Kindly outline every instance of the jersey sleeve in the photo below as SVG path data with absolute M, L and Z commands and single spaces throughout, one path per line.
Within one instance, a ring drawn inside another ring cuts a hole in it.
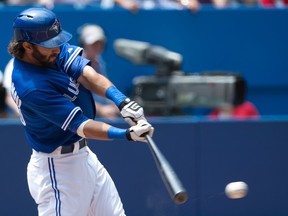
M 71 77 L 76 80 L 78 79 L 82 72 L 84 67 L 87 65 L 90 65 L 90 60 L 86 59 L 87 58 L 82 57 L 83 48 L 66 43 L 62 46 L 59 48 L 61 49 L 60 53 L 57 58 L 56 62 L 57 66 Z
M 41 124 L 41 126 L 47 125 L 51 124 L 56 125 L 65 131 L 67 130 L 71 131 L 75 133 L 82 122 L 89 120 L 82 112 L 81 108 L 73 104 L 69 99 L 64 97 L 57 92 L 40 90 L 30 92 L 22 102 L 21 109 L 26 109 L 26 113 L 29 113 L 26 116 L 28 119 L 24 119 L 24 121 L 29 121 L 30 118 L 36 119 L 32 117 L 35 115 L 40 116 L 46 120 L 43 122 L 33 122 L 33 124 Z

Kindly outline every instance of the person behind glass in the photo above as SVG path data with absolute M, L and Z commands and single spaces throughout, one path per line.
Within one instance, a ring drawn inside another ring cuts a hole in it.
M 164 9 L 180 10 L 187 9 L 193 12 L 198 12 L 200 9 L 201 4 L 200 4 L 199 0 L 131 0 L 137 2 L 139 8 L 146 10 L 157 8 L 157 9 L 161 9 L 166 10 Z
M 126 4 L 133 9 L 134 12 L 140 9 L 152 9 L 156 8 L 163 9 L 173 9 L 180 10 L 187 9 L 194 13 L 199 11 L 201 8 L 201 6 L 211 6 L 217 9 L 226 8 L 230 6 L 231 4 L 230 0 L 118 0 L 121 1 L 125 1 L 124 5 Z M 254 0 L 241 0 L 243 1 L 252 1 Z M 135 4 L 136 1 L 136 6 Z
M 243 79 L 242 85 L 239 84 L 238 89 L 238 93 L 239 95 L 234 99 L 233 103 L 229 104 L 228 103 L 219 105 L 219 106 L 214 109 L 209 113 L 208 112 L 208 117 L 211 119 L 254 119 L 259 117 L 259 112 L 255 105 L 251 102 L 246 100 L 246 95 L 247 91 L 246 80 Z
M 84 48 L 83 56 L 91 61 L 91 66 L 99 73 L 106 77 L 107 77 L 106 64 L 101 55 L 105 49 L 106 41 L 106 37 L 103 29 L 99 25 L 86 23 L 78 28 L 77 33 L 78 31 L 79 37 L 78 36 L 79 45 Z M 96 116 L 101 117 L 114 118 L 119 116 L 119 110 L 112 101 L 94 94 L 93 95 L 96 107 Z
M 48 1 L 50 5 L 53 5 L 52 8 L 57 5 L 71 5 L 75 7 L 79 7 L 92 6 L 99 7 L 102 9 L 110 9 L 116 7 L 114 6 L 118 6 L 127 10 L 134 13 L 138 11 L 139 8 L 135 2 L 136 1 L 126 0 L 38 0 L 40 1 L 44 1 L 46 5 Z
M 283 8 L 288 7 L 288 0 L 259 0 L 259 5 L 260 7 L 269 8 Z
M 187 9 L 191 10 L 193 12 L 197 12 L 200 8 L 199 0 L 114 0 L 115 1 L 111 3 L 108 2 L 114 1 L 112 0 L 101 0 L 101 7 L 104 8 L 110 8 L 116 6 L 121 7 L 128 10 L 133 13 L 137 13 L 140 9 L 147 10 L 156 9 L 154 8 L 161 9 L 179 9 L 177 10 Z M 111 6 L 106 6 L 109 5 Z
M 70 33 L 62 29 L 60 21 L 52 11 L 45 8 L 28 8 L 17 15 L 13 22 L 13 37 L 8 46 L 8 51 L 14 58 L 11 89 L 12 97 L 19 110 L 21 122 L 24 128 L 27 142 L 32 149 L 31 156 L 27 168 L 27 180 L 30 193 L 37 205 L 39 216 L 49 215 L 78 216 L 125 216 L 124 208 L 116 187 L 110 175 L 89 146 L 88 139 L 101 140 L 121 140 L 146 142 L 145 133 L 153 137 L 154 128 L 146 121 L 143 108 L 134 101 L 126 97 L 109 79 L 98 73 L 89 65 L 90 61 L 82 56 L 83 48 L 68 43 L 72 37 Z M 91 92 L 108 98 L 116 104 L 122 116 L 131 126 L 123 128 L 116 127 L 101 121 L 95 121 L 95 106 Z
M 53 7 L 53 0 L 6 0 L 4 1 L 6 5 L 13 6 L 27 6 L 31 5 L 38 6 L 43 6 L 47 8 L 52 9 Z
M 222 105 L 212 111 L 208 114 L 208 117 L 212 119 L 252 119 L 257 118 L 259 117 L 259 113 L 256 107 L 252 102 L 248 101 L 244 101 L 243 103 L 234 105 L 230 104 Z

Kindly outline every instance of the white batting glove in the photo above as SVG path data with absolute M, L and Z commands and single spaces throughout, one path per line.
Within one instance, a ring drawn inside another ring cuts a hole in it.
M 136 125 L 139 120 L 146 120 L 144 116 L 144 111 L 142 107 L 136 102 L 127 98 L 119 105 L 120 112 L 125 121 L 130 125 Z
M 154 132 L 154 128 L 145 120 L 139 120 L 137 124 L 127 129 L 126 134 L 128 140 L 133 141 L 147 142 L 145 136 L 145 134 L 149 134 L 152 138 Z

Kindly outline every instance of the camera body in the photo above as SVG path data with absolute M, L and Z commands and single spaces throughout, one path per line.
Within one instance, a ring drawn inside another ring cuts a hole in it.
M 212 74 L 183 75 L 173 75 L 168 77 L 144 76 L 135 77 L 133 83 L 132 98 L 144 107 L 146 112 L 157 115 L 162 115 L 181 114 L 184 107 L 185 108 L 212 108 L 229 105 L 238 105 L 245 101 L 246 87 L 245 80 L 240 75 L 231 73 L 215 74 L 211 73 Z
M 241 74 L 224 72 L 215 72 L 192 74 L 187 74 L 181 71 L 182 60 L 182 56 L 178 53 L 173 52 L 162 47 L 152 45 L 146 42 L 123 39 L 117 39 L 114 44 L 117 54 L 129 60 L 135 64 L 151 64 L 156 66 L 156 74 L 153 76 L 137 76 L 133 80 L 132 98 L 144 107 L 146 115 L 183 115 L 183 108 L 193 108 L 197 107 L 208 108 L 214 108 L 222 106 L 232 106 L 240 104 L 245 101 L 246 91 L 246 83 Z

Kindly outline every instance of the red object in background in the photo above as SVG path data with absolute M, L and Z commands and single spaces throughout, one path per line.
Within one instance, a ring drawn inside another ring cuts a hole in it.
M 277 2 L 277 0 L 259 0 L 259 4 L 264 7 L 275 7 Z M 284 6 L 288 6 L 288 0 L 281 0 L 281 1 Z
M 256 107 L 250 102 L 247 101 L 243 103 L 232 108 L 231 112 L 228 116 L 227 112 L 225 115 L 225 118 L 246 119 L 251 118 L 255 118 L 259 117 L 259 113 Z M 217 108 L 218 109 L 215 109 L 211 112 L 208 115 L 209 118 L 224 118 L 224 115 L 221 113 L 223 112 L 222 110 Z

